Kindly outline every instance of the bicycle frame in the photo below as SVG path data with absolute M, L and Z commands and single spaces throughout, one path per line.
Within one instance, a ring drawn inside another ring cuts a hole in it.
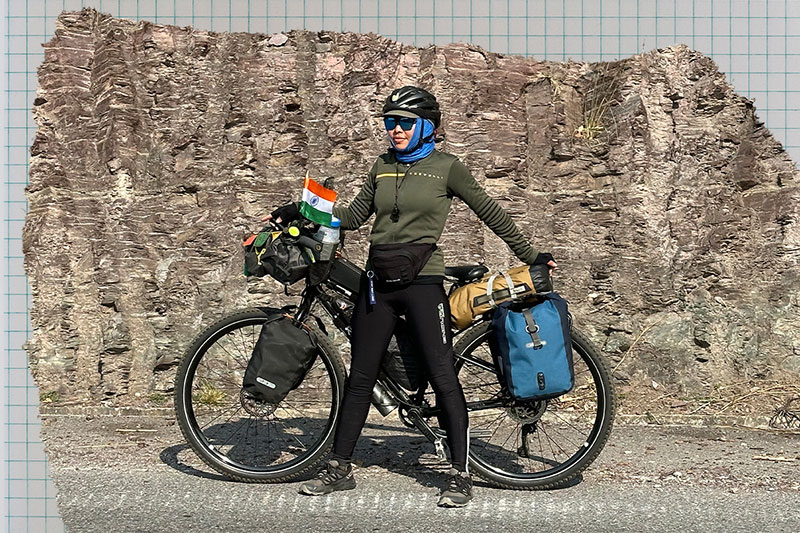
M 444 434 L 435 430 L 425 420 L 443 413 L 440 408 L 422 405 L 421 400 L 427 385 L 412 397 L 390 376 L 382 372 L 373 390 L 372 403 L 383 416 L 387 416 L 397 408 L 401 418 L 406 425 L 410 423 L 422 432 L 440 450 Z M 323 286 L 352 302 L 357 298 L 358 292 L 347 295 L 335 284 L 326 280 L 317 285 L 307 285 L 301 294 L 301 301 L 294 316 L 301 321 L 313 315 L 311 310 L 314 303 L 319 302 L 336 327 L 350 339 L 352 334 L 348 317 L 336 308 L 336 299 L 327 293 Z M 466 402 L 468 412 L 473 411 L 508 406 L 502 399 Z M 495 374 L 497 372 L 493 366 L 472 357 L 454 353 L 455 361 L 467 362 L 481 367 Z M 473 328 L 483 323 L 486 319 L 482 318 L 464 330 L 453 330 L 453 337 L 460 337 Z M 449 292 L 461 285 L 458 279 L 445 278 L 452 283 Z
M 296 304 L 279 309 L 265 307 L 242 310 L 221 319 L 198 336 L 181 361 L 176 378 L 175 402 L 178 424 L 189 445 L 207 465 L 229 477 L 244 481 L 277 482 L 297 479 L 321 462 L 329 449 L 341 406 L 342 388 L 347 371 L 331 340 L 324 333 L 319 337 L 323 399 L 316 399 L 317 387 L 299 387 L 295 408 L 290 404 L 276 415 L 281 406 L 261 405 L 236 392 L 238 377 L 231 383 L 229 370 L 247 360 L 247 341 L 239 358 L 222 344 L 210 354 L 205 371 L 198 373 L 199 364 L 217 341 L 226 342 L 227 335 L 264 322 L 275 312 L 295 314 L 294 318 L 311 326 L 312 317 L 320 327 L 308 327 L 316 333 L 325 332 L 327 321 L 320 320 L 327 313 L 336 328 L 352 341 L 351 317 L 361 291 L 366 287 L 363 269 L 339 255 L 331 262 L 318 262 L 319 243 L 310 237 L 308 228 L 300 227 L 300 234 L 286 227 L 284 238 L 293 239 L 317 260 L 307 269 L 306 286 Z M 545 417 L 550 410 L 551 400 L 515 401 L 502 384 L 491 344 L 490 311 L 463 330 L 450 326 L 454 338 L 454 368 L 465 391 L 466 409 L 470 414 L 469 435 L 477 439 L 477 447 L 468 449 L 470 463 L 477 473 L 495 486 L 518 489 L 553 488 L 576 477 L 596 458 L 607 441 L 613 422 L 616 401 L 611 378 L 598 350 L 580 331 L 572 330 L 572 346 L 582 364 L 575 378 L 576 394 L 552 403 L 552 416 Z M 388 353 L 372 392 L 371 402 L 384 417 L 396 409 L 402 423 L 419 430 L 435 447 L 439 460 L 446 461 L 446 431 L 429 419 L 443 415 L 442 409 L 434 407 L 425 373 L 416 372 L 405 346 L 415 349 L 417 342 L 404 343 L 408 328 L 399 326 L 393 333 L 400 353 Z M 485 267 L 466 266 L 445 269 L 450 297 L 457 288 L 481 278 L 489 270 Z M 209 404 L 203 397 L 204 380 L 235 392 Z M 261 427 L 266 427 L 266 455 L 258 439 L 264 439 Z M 214 360 L 223 372 L 214 380 Z M 539 450 L 534 450 L 531 435 L 536 432 Z M 193 405 L 203 405 L 199 418 Z M 287 423 L 301 431 L 287 431 Z M 276 455 L 271 452 L 273 441 L 277 443 Z M 238 435 L 236 442 L 228 449 L 231 438 Z M 317 403 L 330 403 L 331 411 Z M 228 419 L 218 421 L 227 411 Z M 282 267 L 268 262 L 264 266 Z M 321 423 L 324 431 L 315 430 Z M 331 387 L 327 396 L 327 379 Z

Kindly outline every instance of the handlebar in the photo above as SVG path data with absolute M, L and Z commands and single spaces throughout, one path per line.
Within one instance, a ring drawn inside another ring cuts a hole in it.
M 268 215 L 260 220 L 267 222 L 267 224 L 261 232 L 270 230 L 275 231 L 279 231 L 294 242 L 307 248 L 317 257 L 322 252 L 322 243 L 308 235 L 309 231 L 315 230 L 312 226 L 318 226 L 320 225 L 306 218 L 301 215 L 297 222 L 293 221 L 289 223 L 284 222 L 278 223 Z M 344 241 L 344 236 L 340 231 L 340 239 L 338 247 L 343 245 Z M 299 236 L 296 231 L 289 231 L 294 228 L 300 230 Z
M 318 251 L 321 247 L 321 244 L 317 241 L 305 235 L 301 235 L 295 238 L 297 243 Z
M 321 243 L 307 235 L 302 233 L 298 235 L 294 235 L 289 230 L 291 224 L 278 223 L 273 218 L 265 218 L 261 221 L 265 221 L 269 224 L 265 228 L 271 227 L 276 231 L 280 231 L 296 243 L 308 248 L 309 248 L 316 257 L 321 251 Z M 300 222 L 301 227 L 313 223 L 307 219 L 301 217 Z

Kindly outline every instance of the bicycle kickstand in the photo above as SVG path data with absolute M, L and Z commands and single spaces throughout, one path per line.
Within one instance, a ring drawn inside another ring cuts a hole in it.
M 528 424 L 523 424 L 521 434 L 521 445 L 518 449 L 517 452 L 520 457 L 526 458 L 530 458 L 530 451 L 528 445 L 528 441 L 527 437 L 536 431 L 536 426 L 535 422 Z

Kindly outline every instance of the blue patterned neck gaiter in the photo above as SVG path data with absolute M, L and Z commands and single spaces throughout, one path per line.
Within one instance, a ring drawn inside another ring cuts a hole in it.
M 434 128 L 433 123 L 429 120 L 417 117 L 413 135 L 405 149 L 401 150 L 397 149 L 389 131 L 386 132 L 392 146 L 389 150 L 393 150 L 398 161 L 408 163 L 416 161 L 425 157 L 433 151 L 435 143 L 433 135 Z

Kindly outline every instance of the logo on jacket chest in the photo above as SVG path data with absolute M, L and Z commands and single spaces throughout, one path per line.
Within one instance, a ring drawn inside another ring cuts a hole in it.
M 413 170 L 409 172 L 409 175 L 415 175 L 420 176 L 425 178 L 438 179 L 445 179 L 444 177 L 433 173 L 420 171 L 413 171 Z
M 430 172 L 420 171 L 416 170 L 412 170 L 408 172 L 407 176 L 419 176 L 423 178 L 430 179 L 444 180 L 446 177 Z M 405 174 L 402 172 L 386 172 L 384 173 L 380 173 L 376 175 L 376 179 L 388 177 L 397 178 L 402 178 Z

